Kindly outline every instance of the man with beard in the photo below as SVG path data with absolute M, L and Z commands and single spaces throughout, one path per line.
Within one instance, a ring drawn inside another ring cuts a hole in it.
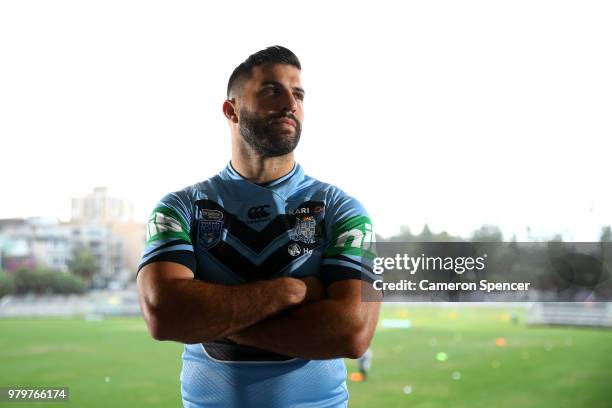
M 300 139 L 303 117 L 304 92 L 300 79 L 301 65 L 296 56 L 286 48 L 274 46 L 253 54 L 235 69 L 230 77 L 223 112 L 231 128 L 232 160 L 221 173 L 205 181 L 166 195 L 156 206 L 149 219 L 146 245 L 137 280 L 142 311 L 152 337 L 158 340 L 170 340 L 184 343 L 181 391 L 184 407 L 347 407 L 346 371 L 342 357 L 358 358 L 368 349 L 378 318 L 379 302 L 361 302 L 362 284 L 370 288 L 374 234 L 371 221 L 360 203 L 337 188 L 309 177 L 295 161 L 293 152 Z

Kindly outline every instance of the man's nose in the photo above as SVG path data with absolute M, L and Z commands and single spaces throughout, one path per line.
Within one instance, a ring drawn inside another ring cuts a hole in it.
M 286 91 L 285 91 L 282 99 L 282 103 L 281 110 L 288 111 L 294 113 L 297 111 L 298 107 L 298 102 L 295 96 L 292 91 L 288 90 Z

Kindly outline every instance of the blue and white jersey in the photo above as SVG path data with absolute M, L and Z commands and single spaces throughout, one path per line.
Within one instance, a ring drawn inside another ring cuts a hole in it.
M 373 279 L 370 246 L 374 241 L 374 234 L 368 214 L 360 203 L 336 187 L 306 176 L 297 163 L 288 174 L 265 185 L 259 185 L 246 180 L 229 165 L 217 176 L 164 196 L 151 213 L 147 227 L 147 242 L 139 269 L 152 262 L 161 261 L 177 262 L 192 269 L 195 280 L 230 285 L 284 276 L 300 277 L 318 276 L 325 286 L 344 279 Z M 211 343 L 184 345 L 181 389 L 184 407 L 342 407 L 347 405 L 346 370 L 342 359 L 310 360 L 290 357 L 224 340 Z

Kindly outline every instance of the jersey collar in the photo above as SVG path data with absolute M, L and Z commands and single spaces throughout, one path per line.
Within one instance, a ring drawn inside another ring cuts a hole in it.
M 221 179 L 226 180 L 230 180 L 241 181 L 257 188 L 269 190 L 286 198 L 292 194 L 296 189 L 298 185 L 304 178 L 304 172 L 301 166 L 296 161 L 290 172 L 264 185 L 260 185 L 252 182 L 246 179 L 235 170 L 231 164 L 231 162 L 229 162 L 225 169 L 220 174 Z

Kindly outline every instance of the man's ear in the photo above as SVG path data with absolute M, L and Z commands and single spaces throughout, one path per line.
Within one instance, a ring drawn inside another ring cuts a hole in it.
M 229 120 L 234 123 L 238 123 L 238 114 L 235 107 L 235 100 L 233 99 L 228 99 L 224 101 L 222 108 L 225 117 Z

